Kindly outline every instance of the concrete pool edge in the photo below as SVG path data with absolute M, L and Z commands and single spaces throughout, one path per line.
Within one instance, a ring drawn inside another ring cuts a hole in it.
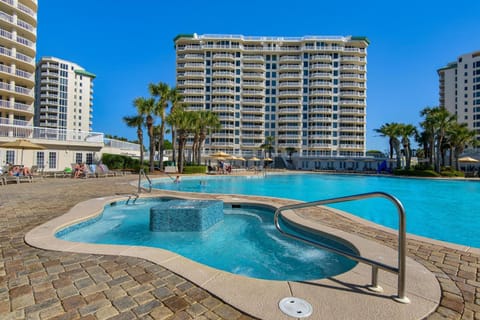
M 352 314 L 364 314 L 366 318 L 420 319 L 435 310 L 440 299 L 440 289 L 436 278 L 421 265 L 407 258 L 407 295 L 413 302 L 407 306 L 395 302 L 389 297 L 396 295 L 396 276 L 382 272 L 379 276 L 379 282 L 386 291 L 381 294 L 372 293 L 364 288 L 370 283 L 370 268 L 364 265 L 359 265 L 348 272 L 331 278 L 314 281 L 302 282 L 271 281 L 254 279 L 232 274 L 204 266 L 170 252 L 160 249 L 131 246 L 98 245 L 68 242 L 55 238 L 55 233 L 63 227 L 85 220 L 101 213 L 105 204 L 125 198 L 121 196 L 114 196 L 89 200 L 78 204 L 67 213 L 40 226 L 25 235 L 25 241 L 29 244 L 43 249 L 84 253 L 132 256 L 146 259 L 163 266 L 198 285 L 224 301 L 253 316 L 263 319 L 291 319 L 279 311 L 278 301 L 285 297 L 296 296 L 306 300 L 313 305 L 314 312 L 326 318 L 351 318 Z M 354 244 L 361 253 L 372 256 L 378 255 L 384 262 L 395 261 L 396 252 L 377 243 L 331 228 L 315 225 L 319 230 L 341 237 Z M 243 203 L 262 204 L 270 207 L 284 205 L 289 201 L 278 199 L 277 203 L 272 203 L 273 200 L 259 197 L 212 195 L 189 195 L 163 192 L 149 195 L 154 197 L 167 195 L 178 198 L 186 198 L 221 199 L 229 203 Z M 347 309 L 344 304 L 346 298 L 349 302 Z

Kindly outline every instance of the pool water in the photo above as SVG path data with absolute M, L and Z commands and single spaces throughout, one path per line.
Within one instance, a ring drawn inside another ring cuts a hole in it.
M 477 201 L 480 191 L 480 183 L 476 181 L 469 181 L 403 178 L 380 176 L 320 174 L 297 174 L 281 175 L 269 174 L 265 177 L 260 175 L 244 177 L 240 176 L 221 176 L 194 178 L 185 177 L 180 184 L 174 184 L 168 179 L 154 180 L 154 188 L 192 192 L 235 194 L 269 196 L 306 201 L 313 201 L 356 194 L 379 191 L 389 193 L 401 201 L 406 210 L 407 232 L 426 237 L 474 247 L 480 248 L 480 211 Z M 396 229 L 398 228 L 398 215 L 395 207 L 387 199 L 369 199 L 365 200 L 332 205 L 332 206 L 382 225 Z
M 119 202 L 111 206 L 106 206 L 101 217 L 60 231 L 56 236 L 62 239 L 70 241 L 104 244 L 136 245 L 162 248 L 179 254 L 190 259 L 215 268 L 233 273 L 255 278 L 274 280 L 304 280 L 319 279 L 336 275 L 348 271 L 356 265 L 354 261 L 286 237 L 276 230 L 273 220 L 274 210 L 262 207 L 246 206 L 234 208 L 230 205 L 224 205 L 224 220 L 204 232 L 151 232 L 149 226 L 150 208 L 162 200 L 139 199 L 134 205 Z M 353 249 L 331 240 L 312 235 L 306 235 L 312 239 L 355 253 Z

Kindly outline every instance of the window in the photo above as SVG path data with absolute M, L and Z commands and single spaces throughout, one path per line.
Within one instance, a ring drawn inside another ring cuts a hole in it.
M 57 153 L 55 152 L 49 152 L 49 168 L 51 169 L 55 169 L 57 166 Z
M 75 156 L 75 163 L 82 163 L 82 158 L 83 160 L 82 153 L 76 153 Z
M 86 156 L 86 164 L 90 165 L 93 164 L 93 153 L 87 153 Z
M 6 153 L 6 163 L 14 164 L 15 162 L 15 151 L 11 150 L 7 150 Z
M 45 168 L 45 156 L 44 152 L 37 152 L 36 155 L 36 164 L 39 169 L 41 169 Z

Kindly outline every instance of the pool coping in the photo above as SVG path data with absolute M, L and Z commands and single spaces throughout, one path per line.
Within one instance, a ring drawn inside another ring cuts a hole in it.
M 403 304 L 394 301 L 390 298 L 396 295 L 396 275 L 379 271 L 379 283 L 384 289 L 384 293 L 376 293 L 366 289 L 371 280 L 371 268 L 365 265 L 359 264 L 348 272 L 329 278 L 311 281 L 276 281 L 255 279 L 233 274 L 209 267 L 162 249 L 135 246 L 99 245 L 65 241 L 55 237 L 55 233 L 65 227 L 91 218 L 100 214 L 106 204 L 127 198 L 122 195 L 92 199 L 78 204 L 65 214 L 35 228 L 25 235 L 25 241 L 32 246 L 44 249 L 82 253 L 130 256 L 141 258 L 154 262 L 191 281 L 226 302 L 252 316 L 264 319 L 291 319 L 279 310 L 278 303 L 282 298 L 293 296 L 303 298 L 313 306 L 314 314 L 321 314 L 325 318 L 348 319 L 361 313 L 363 318 L 376 319 L 420 319 L 437 309 L 441 296 L 440 287 L 435 276 L 422 265 L 407 257 L 407 278 L 406 295 L 413 303 Z M 343 239 L 353 244 L 361 254 L 371 258 L 378 259 L 387 264 L 396 265 L 396 251 L 375 242 L 301 218 L 292 213 L 285 212 L 286 216 L 296 222 Z M 276 207 L 287 204 L 298 203 L 298 201 L 263 197 L 232 195 L 198 194 L 170 191 L 160 191 L 141 197 L 163 197 L 167 196 L 189 199 L 219 199 L 229 203 L 255 204 Z M 348 308 L 344 303 L 348 300 Z

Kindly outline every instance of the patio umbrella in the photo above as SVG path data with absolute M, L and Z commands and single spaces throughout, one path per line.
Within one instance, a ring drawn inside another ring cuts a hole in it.
M 459 162 L 470 163 L 476 163 L 480 161 L 476 159 L 468 156 L 464 156 L 466 157 L 462 157 L 458 159 Z
M 34 143 L 33 143 L 28 140 L 24 139 L 17 139 L 17 140 L 1 144 L 0 146 L 1 148 L 12 149 L 20 149 L 22 150 L 21 157 L 21 164 L 23 164 L 23 150 L 41 150 L 46 148 L 42 146 Z
M 210 157 L 217 158 L 225 158 L 230 157 L 230 155 L 224 152 L 220 151 L 218 152 L 216 152 L 210 155 Z
M 267 157 L 268 158 L 264 158 L 264 161 L 273 161 L 271 158 Z

